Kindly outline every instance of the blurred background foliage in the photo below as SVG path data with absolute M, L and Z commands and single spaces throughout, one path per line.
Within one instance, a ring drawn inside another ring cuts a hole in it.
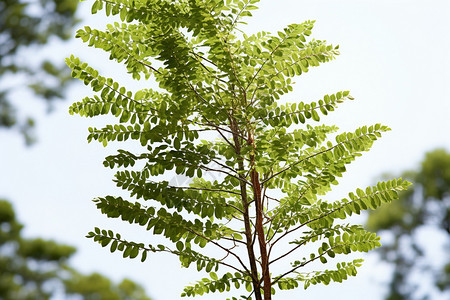
M 50 42 L 57 40 L 67 40 L 72 37 L 73 27 L 78 21 L 75 15 L 79 0 L 37 0 L 33 1 L 17 0 L 0 0 L 0 129 L 10 129 L 18 131 L 23 135 L 27 144 L 32 144 L 36 138 L 33 131 L 34 123 L 33 117 L 20 115 L 17 108 L 17 97 L 12 97 L 12 93 L 27 89 L 37 98 L 43 99 L 50 105 L 52 101 L 63 98 L 65 89 L 70 79 L 70 73 L 63 63 L 62 58 L 60 63 L 51 62 L 50 58 L 37 53 Z
M 68 260 L 74 255 L 76 251 L 74 247 L 58 243 L 54 241 L 40 238 L 29 239 L 22 237 L 21 232 L 23 226 L 17 219 L 11 203 L 5 200 L 0 200 L 0 299 L 7 300 L 78 299 L 95 300 L 93 299 L 126 300 L 151 300 L 146 294 L 143 287 L 129 279 L 125 279 L 117 285 L 108 278 L 98 273 L 85 275 L 77 271 L 68 264 Z
M 34 123 L 33 116 L 25 116 L 18 108 L 18 98 L 12 94 L 18 90 L 29 90 L 34 98 L 44 100 L 50 109 L 53 101 L 63 99 L 65 90 L 71 78 L 62 57 L 60 63 L 50 61 L 54 53 L 39 53 L 55 41 L 64 41 L 72 38 L 74 26 L 79 20 L 75 17 L 79 0 L 37 0 L 33 1 L 17 0 L 0 0 L 0 130 L 10 130 L 20 133 L 28 146 L 37 140 L 33 131 Z M 23 225 L 17 220 L 14 210 L 10 202 L 0 199 L 0 299 L 5 300 L 78 299 L 109 299 L 113 300 L 126 299 L 150 300 L 143 287 L 127 278 L 117 284 L 99 273 L 85 275 L 79 272 L 67 263 L 76 251 L 74 247 L 39 238 L 28 239 L 22 236 Z
M 383 240 L 383 246 L 377 249 L 381 259 L 392 266 L 393 271 L 389 285 L 389 292 L 385 299 L 392 300 L 432 299 L 430 292 L 419 291 L 420 283 L 413 277 L 420 273 L 420 282 L 431 282 L 437 292 L 448 295 L 450 300 L 450 246 L 450 153 L 443 149 L 437 149 L 426 154 L 423 161 L 418 169 L 404 172 L 402 176 L 415 184 L 400 195 L 400 199 L 370 213 L 367 223 L 367 228 L 380 232 L 386 236 Z M 442 257 L 437 257 L 427 252 L 427 248 L 441 250 L 447 255 L 442 262 Z M 428 233 L 428 245 L 420 237 L 420 231 Z M 433 287 L 427 287 L 428 291 Z

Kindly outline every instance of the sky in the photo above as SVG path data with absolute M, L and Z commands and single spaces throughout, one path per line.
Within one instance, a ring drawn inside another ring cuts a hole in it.
M 392 128 L 370 151 L 353 163 L 332 196 L 339 197 L 359 187 L 370 185 L 385 172 L 397 175 L 403 171 L 417 167 L 425 152 L 440 147 L 450 150 L 450 100 L 450 17 L 450 0 L 419 0 L 317 0 L 313 1 L 293 0 L 263 1 L 247 26 L 242 28 L 245 32 L 253 33 L 261 30 L 275 32 L 292 23 L 299 23 L 306 20 L 317 20 L 312 36 L 340 46 L 341 55 L 334 61 L 320 66 L 297 78 L 293 93 L 284 96 L 286 101 L 316 101 L 325 94 L 348 89 L 357 100 L 342 104 L 337 111 L 322 120 L 327 124 L 336 124 L 342 131 L 353 130 L 359 126 L 382 123 Z M 68 115 L 69 104 L 93 93 L 79 81 L 72 85 L 66 100 L 56 104 L 52 113 L 47 115 L 45 106 L 31 97 L 24 89 L 17 92 L 15 98 L 22 112 L 30 111 L 37 115 L 37 132 L 40 142 L 28 149 L 17 134 L 0 131 L 0 169 L 5 177 L 0 180 L 0 197 L 12 200 L 20 221 L 26 225 L 25 236 L 39 236 L 74 245 L 79 249 L 71 264 L 85 272 L 99 271 L 117 280 L 127 277 L 142 283 L 154 300 L 178 299 L 184 285 L 194 282 L 202 277 L 194 270 L 180 269 L 177 258 L 163 255 L 152 256 L 143 264 L 138 260 L 123 259 L 119 253 L 112 254 L 84 237 L 95 226 L 119 231 L 130 240 L 156 243 L 160 240 L 138 227 L 107 219 L 98 212 L 90 200 L 97 196 L 122 195 L 112 181 L 114 172 L 102 166 L 103 158 L 119 148 L 138 149 L 135 145 L 112 144 L 106 148 L 96 143 L 87 144 L 87 128 L 115 121 L 111 119 L 88 119 Z M 314 286 L 307 290 L 300 289 L 278 294 L 287 300 L 303 298 L 322 299 L 331 295 L 338 299 L 381 299 L 388 269 L 372 256 L 359 255 L 367 260 L 357 276 L 341 284 Z M 67 44 L 54 43 L 41 54 L 61 61 L 72 53 L 95 67 L 104 75 L 134 88 L 152 86 L 149 82 L 132 82 L 123 67 L 109 61 L 106 54 L 97 49 L 88 48 L 79 40 L 73 39 Z M 83 20 L 79 26 L 89 25 L 103 30 L 108 21 L 102 13 L 90 17 L 90 1 L 80 3 L 79 15 Z M 224 294 L 206 295 L 204 299 L 225 299 Z M 354 222 L 364 222 L 363 217 Z M 430 245 L 436 244 L 432 237 Z

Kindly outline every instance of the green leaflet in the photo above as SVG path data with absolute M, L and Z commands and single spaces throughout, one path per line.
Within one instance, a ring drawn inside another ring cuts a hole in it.
M 233 274 L 229 272 L 224 274 L 220 279 L 215 272 L 210 272 L 210 278 L 204 278 L 200 281 L 193 285 L 185 287 L 183 292 L 181 295 L 182 297 L 200 295 L 206 294 L 212 292 L 222 292 L 229 291 L 233 288 L 239 289 L 243 285 L 244 285 L 250 281 L 249 277 L 237 272 Z
M 328 270 L 308 273 L 304 274 L 300 274 L 296 277 L 292 278 L 287 277 L 277 280 L 278 287 L 282 290 L 286 290 L 293 289 L 298 287 L 298 282 L 303 282 L 304 288 L 306 289 L 312 284 L 314 285 L 320 283 L 327 285 L 332 281 L 335 282 L 342 282 L 348 279 L 349 276 L 356 276 L 357 272 L 356 268 L 361 266 L 363 259 L 356 259 L 351 262 L 347 262 L 337 263 L 337 270 Z

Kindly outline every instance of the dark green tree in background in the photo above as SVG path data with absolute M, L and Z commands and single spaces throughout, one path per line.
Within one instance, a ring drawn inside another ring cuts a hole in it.
M 126 299 L 149 300 L 141 286 L 125 278 L 120 284 L 115 284 L 109 279 L 97 273 L 86 275 L 81 274 L 68 265 L 67 261 L 76 251 L 74 247 L 39 238 L 33 239 L 26 239 L 21 236 L 22 225 L 17 220 L 12 206 L 8 201 L 0 200 L 0 300 L 26 300 L 49 299 L 53 296 L 58 295 L 63 296 L 66 300 L 69 296 L 76 295 L 82 299 L 100 299 L 121 300 Z
M 420 272 L 422 280 L 430 279 L 435 285 L 437 291 L 450 297 L 450 257 L 446 257 L 447 261 L 441 264 L 440 268 L 436 268 L 436 261 L 431 261 L 425 251 L 423 242 L 419 241 L 418 234 L 420 230 L 433 228 L 436 232 L 436 236 L 443 237 L 443 240 L 432 240 L 433 247 L 450 247 L 450 154 L 444 150 L 439 149 L 426 154 L 425 158 L 420 167 L 415 171 L 406 172 L 402 175 L 414 183 L 413 188 L 401 194 L 400 199 L 371 213 L 368 220 L 368 226 L 370 230 L 382 231 L 385 235 L 391 235 L 394 239 L 385 239 L 382 247 L 377 250 L 382 259 L 391 264 L 394 268 L 389 287 L 389 294 L 384 298 L 388 300 L 421 299 L 432 299 L 430 295 L 424 295 L 418 288 L 418 282 L 414 281 L 411 275 Z
M 83 296 L 83 299 L 90 300 L 98 299 L 119 300 L 150 300 L 150 298 L 146 296 L 144 289 L 139 285 L 129 279 L 125 279 L 117 285 L 111 282 L 111 280 L 97 273 L 95 273 L 88 275 L 84 275 L 72 270 L 72 277 L 68 280 L 64 281 L 66 292 L 69 295 L 79 295 Z
M 59 64 L 54 63 L 40 55 L 29 56 L 30 49 L 35 54 L 53 40 L 68 40 L 72 35 L 72 28 L 77 22 L 75 14 L 79 0 L 38 0 L 34 1 L 14 0 L 0 0 L 0 125 L 0 129 L 13 129 L 22 133 L 28 145 L 35 140 L 32 129 L 34 124 L 33 118 L 29 116 L 22 116 L 18 113 L 17 104 L 17 98 L 13 97 L 13 91 L 28 89 L 38 98 L 43 99 L 49 103 L 62 98 L 70 77 L 66 69 Z
M 71 74 L 58 63 L 46 59 L 55 53 L 38 54 L 50 43 L 56 40 L 66 40 L 72 37 L 72 29 L 77 22 L 75 15 L 79 0 L 0 0 L 0 130 L 9 129 L 23 135 L 27 144 L 35 142 L 33 131 L 34 122 L 32 116 L 25 116 L 19 111 L 17 101 L 21 100 L 13 93 L 27 89 L 34 95 L 50 104 L 55 100 L 62 99 Z M 26 239 L 20 234 L 23 226 L 16 218 L 12 205 L 8 201 L 0 200 L 0 300 L 49 299 L 54 296 L 60 296 L 65 300 L 73 296 L 77 299 L 105 299 L 115 300 L 138 299 L 144 300 L 150 299 L 141 286 L 130 280 L 126 279 L 117 284 L 101 274 L 96 273 L 85 275 L 70 267 L 67 263 L 76 251 L 74 247 L 39 238 Z

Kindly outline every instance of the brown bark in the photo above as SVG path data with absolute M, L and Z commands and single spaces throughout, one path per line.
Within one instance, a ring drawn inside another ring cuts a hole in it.
M 258 273 L 254 251 L 253 246 L 253 242 L 252 231 L 250 221 L 248 197 L 246 187 L 246 183 L 242 180 L 240 182 L 240 189 L 244 215 L 243 214 L 244 221 L 246 241 L 247 252 L 249 258 L 252 282 L 254 292 L 256 300 L 263 300 L 260 290 L 260 281 L 258 277 Z M 241 153 L 241 145 L 239 139 L 239 135 L 237 125 L 234 119 L 230 118 L 231 128 L 233 134 L 233 138 L 235 146 L 235 151 L 238 156 L 238 167 L 240 171 L 244 171 L 244 165 L 243 158 L 240 157 Z M 244 179 L 242 174 L 239 175 L 240 179 Z
M 255 223 L 261 257 L 262 276 L 264 296 L 264 300 L 271 300 L 271 284 L 272 286 L 271 278 L 269 270 L 269 265 L 264 231 L 263 222 L 263 202 L 260 182 L 258 173 L 255 169 L 255 159 L 254 154 L 250 156 L 251 173 L 250 173 L 254 196 L 255 207 L 256 211 L 256 221 Z M 248 143 L 252 145 L 254 150 L 256 148 L 253 137 L 249 135 Z

